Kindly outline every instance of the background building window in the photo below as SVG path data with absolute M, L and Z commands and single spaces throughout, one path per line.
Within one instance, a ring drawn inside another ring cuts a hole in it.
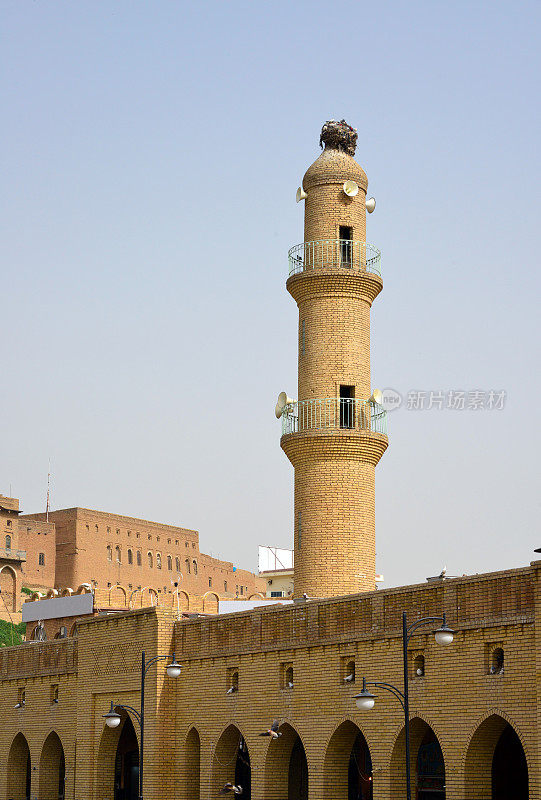
M 167 562 L 168 570 L 171 571 L 172 571 L 173 568 L 172 563 L 172 558 L 169 554 L 167 558 Z
M 180 560 L 177 556 L 175 560 L 175 565 L 177 573 L 181 572 L 180 571 Z
M 141 552 L 139 551 L 138 550 L 136 558 L 137 560 L 137 566 L 141 566 L 142 565 L 142 561 Z
M 121 548 L 118 546 L 117 545 L 115 549 L 116 559 L 119 564 L 121 563 Z
M 127 554 L 128 564 L 133 564 L 133 554 L 131 549 L 128 549 Z
M 190 565 L 190 561 L 191 560 L 187 559 L 185 561 L 187 573 L 190 574 L 191 570 Z
M 198 571 L 197 563 L 194 559 L 193 562 L 193 569 L 194 575 L 197 575 Z
M 10 550 L 12 541 L 10 535 L 6 535 L 5 540 L 5 548 L 8 550 Z
M 112 549 L 110 545 L 108 545 L 107 548 L 107 560 L 112 561 Z
M 38 560 L 39 567 L 40 566 L 44 566 L 45 564 L 45 554 L 43 553 L 39 553 Z
M 9 520 L 8 519 L 6 523 L 8 528 L 11 528 L 12 526 L 12 522 L 13 521 Z
M 148 564 L 151 569 L 153 566 L 153 557 L 151 552 L 148 552 Z
M 161 555 L 162 554 L 158 553 L 156 555 L 156 565 L 158 569 L 160 569 L 162 568 L 162 564 Z

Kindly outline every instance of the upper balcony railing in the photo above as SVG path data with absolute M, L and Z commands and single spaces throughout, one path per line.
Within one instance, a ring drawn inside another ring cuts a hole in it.
M 380 406 L 370 401 L 346 398 L 327 398 L 294 402 L 287 405 L 282 415 L 282 435 L 301 432 L 308 430 L 341 429 L 359 430 L 387 435 L 387 418 L 386 411 Z
M 367 272 L 375 274 L 381 277 L 381 253 L 377 248 L 368 243 L 343 239 L 323 241 L 304 242 L 293 247 L 288 251 L 289 265 L 289 276 L 299 273 L 313 270 L 334 269 L 345 269 L 357 272 Z
M 8 549 L 0 548 L 0 558 L 4 559 L 20 561 L 26 561 L 26 551 Z

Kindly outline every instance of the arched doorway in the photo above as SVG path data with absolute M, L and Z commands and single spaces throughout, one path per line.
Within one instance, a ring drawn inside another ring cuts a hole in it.
M 439 742 L 432 729 L 428 728 L 424 735 L 419 747 L 417 757 L 417 800 L 445 800 L 445 769 L 443 755 Z
M 121 711 L 121 725 L 116 728 L 103 727 L 96 763 L 96 796 L 107 798 L 111 800 L 136 800 L 138 796 L 139 756 L 138 741 L 132 721 L 125 711 Z
M 525 753 L 519 738 L 511 725 L 507 724 L 501 734 L 495 749 L 492 764 L 492 800 L 506 800 L 512 796 L 515 800 L 528 800 L 529 793 L 528 788 L 528 771 Z
M 230 725 L 221 735 L 214 749 L 212 760 L 212 792 L 218 795 L 226 783 L 230 782 L 242 787 L 242 800 L 251 800 L 251 768 L 249 752 L 245 741 L 239 729 L 234 725 Z
M 30 800 L 31 786 L 31 761 L 29 747 L 26 739 L 22 733 L 18 733 L 13 741 L 8 755 L 7 766 L 7 797 L 16 800 Z
M 265 800 L 307 800 L 308 794 L 308 770 L 306 756 L 302 741 L 296 730 L 289 723 L 285 723 L 278 728 L 282 737 L 269 741 L 265 763 Z
M 16 575 L 12 568 L 6 565 L 0 569 L 0 589 L 2 596 L 4 602 L 0 601 L 0 605 L 7 609 L 10 612 L 14 612 L 17 610 L 16 605 L 17 598 L 16 585 Z
M 428 723 L 418 717 L 410 719 L 410 766 L 412 794 L 416 800 L 445 800 L 445 767 L 443 755 L 439 742 L 435 733 Z M 405 733 L 403 727 L 396 740 L 392 752 L 390 770 L 391 787 L 397 796 L 405 795 L 406 784 L 405 755 Z
M 513 727 L 501 716 L 495 714 L 482 721 L 472 737 L 466 754 L 465 771 L 465 800 L 528 800 L 529 796 L 528 779 L 528 768 L 525 753 L 519 737 Z
M 301 738 L 297 736 L 293 745 L 289 762 L 288 777 L 288 800 L 308 800 L 308 768 L 306 756 L 303 744 Z
M 137 800 L 139 793 L 138 781 L 139 777 L 139 751 L 137 738 L 133 724 L 128 716 L 123 726 L 116 750 L 114 784 L 114 800 Z
M 200 800 L 200 753 L 201 749 L 199 732 L 193 727 L 189 732 L 186 739 L 185 750 L 185 796 L 196 800 Z
M 39 771 L 39 794 L 40 800 L 64 800 L 65 794 L 65 761 L 64 750 L 58 735 L 54 731 L 49 734 L 44 743 L 41 753 Z
M 329 742 L 325 756 L 324 773 L 325 797 L 329 800 L 372 800 L 373 795 L 372 766 L 370 752 L 364 736 L 356 724 L 350 721 L 345 721 L 335 730 Z

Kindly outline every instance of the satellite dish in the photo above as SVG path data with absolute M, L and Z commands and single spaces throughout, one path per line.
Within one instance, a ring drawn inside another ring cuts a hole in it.
M 351 180 L 347 180 L 343 185 L 343 190 L 345 194 L 349 197 L 355 197 L 359 191 L 359 187 L 357 183 Z
M 365 202 L 366 211 L 371 214 L 375 209 L 376 205 L 376 201 L 374 197 L 368 198 Z
M 295 402 L 295 400 L 287 396 L 286 392 L 282 392 L 278 395 L 278 399 L 275 408 L 275 416 L 279 419 L 282 415 L 286 406 L 290 404 Z
M 382 403 L 383 398 L 383 394 L 380 389 L 375 389 L 368 401 L 374 404 L 381 405 Z
M 297 188 L 296 197 L 296 201 L 297 203 L 306 198 L 307 196 L 302 187 Z

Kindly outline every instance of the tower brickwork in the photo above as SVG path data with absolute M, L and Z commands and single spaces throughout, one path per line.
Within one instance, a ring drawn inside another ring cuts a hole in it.
M 323 130 L 325 150 L 304 175 L 302 188 L 305 196 L 304 242 L 290 250 L 287 288 L 299 307 L 298 401 L 287 406 L 282 417 L 281 445 L 295 470 L 294 537 L 295 561 L 295 596 L 335 596 L 375 589 L 375 468 L 387 446 L 385 411 L 370 400 L 370 308 L 382 288 L 379 250 L 366 243 L 366 175 L 353 157 L 356 134 L 344 123 L 327 123 Z M 324 131 L 333 134 L 325 140 Z

